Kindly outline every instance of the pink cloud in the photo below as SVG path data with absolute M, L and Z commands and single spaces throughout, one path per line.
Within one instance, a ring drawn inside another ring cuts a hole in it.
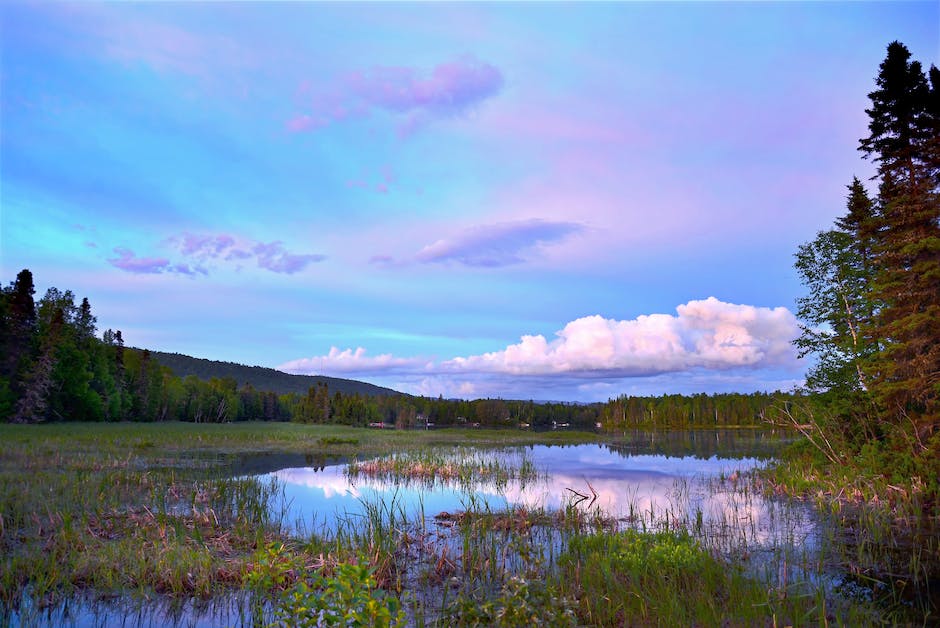
M 179 237 L 171 238 L 170 242 L 176 246 L 181 254 L 194 261 L 203 262 L 210 260 L 232 261 L 255 258 L 259 267 L 273 272 L 291 274 L 301 271 L 311 263 L 326 259 L 324 255 L 316 254 L 296 254 L 288 252 L 280 241 L 268 243 L 256 242 L 227 234 L 197 234 L 185 233 Z M 196 272 L 207 274 L 206 269 L 196 265 Z
M 172 247 L 184 259 L 174 261 L 164 258 L 137 258 L 130 249 L 122 247 L 114 249 L 119 257 L 107 260 L 110 264 L 128 272 L 143 273 L 169 272 L 194 277 L 199 275 L 208 276 L 219 262 L 236 262 L 254 258 L 258 267 L 275 273 L 294 274 L 306 268 L 309 264 L 325 260 L 327 256 L 320 254 L 299 254 L 289 252 L 280 241 L 265 243 L 250 240 L 227 234 L 199 234 L 185 233 L 166 239 L 162 245 Z M 242 268 L 235 264 L 236 271 Z
M 292 132 L 300 132 L 314 130 L 329 124 L 329 120 L 322 118 L 316 119 L 309 115 L 305 114 L 301 114 L 292 118 L 286 122 L 287 129 Z
M 203 259 L 208 258 L 217 258 L 222 256 L 236 244 L 235 238 L 226 234 L 215 235 L 217 236 L 194 234 L 187 233 L 182 235 L 182 240 L 179 246 L 180 252 L 185 255 Z
M 194 277 L 197 275 L 202 275 L 207 276 L 208 272 L 206 269 L 198 266 L 191 267 L 187 264 L 176 264 L 170 268 L 171 271 L 176 273 Z
M 525 262 L 523 255 L 528 253 L 534 248 L 558 241 L 583 231 L 585 227 L 581 224 L 569 222 L 556 222 L 537 219 L 526 220 L 478 226 L 467 230 L 452 237 L 439 240 L 423 248 L 414 258 L 421 263 L 435 263 L 456 262 L 467 266 L 482 267 L 498 267 Z
M 499 92 L 504 82 L 502 75 L 496 67 L 468 56 L 435 66 L 428 74 L 411 67 L 377 66 L 365 71 L 353 72 L 341 80 L 334 93 L 313 95 L 311 83 L 305 82 L 299 91 L 312 102 L 313 111 L 298 114 L 286 122 L 287 130 L 297 132 L 314 130 L 330 123 L 367 115 L 371 109 L 381 110 L 400 116 L 399 135 L 408 136 L 434 118 L 461 115 Z
M 409 372 L 422 370 L 431 365 L 427 360 L 415 357 L 411 358 L 401 358 L 388 354 L 369 356 L 364 348 L 360 347 L 354 350 L 350 349 L 341 350 L 336 347 L 332 347 L 326 355 L 294 360 L 281 365 L 277 368 L 284 371 L 294 373 L 387 373 L 394 370 L 403 370 Z
M 169 260 L 162 258 L 139 258 L 128 248 L 118 247 L 113 250 L 119 257 L 107 260 L 111 265 L 124 271 L 136 274 L 155 274 L 164 272 L 170 264 Z
M 502 75 L 494 66 L 480 62 L 470 56 L 435 66 L 429 76 L 423 76 L 414 68 L 377 66 L 367 72 L 353 73 L 347 82 L 351 91 L 373 106 L 392 111 L 405 112 L 420 109 L 451 114 L 463 111 L 497 93 L 503 85 Z
M 258 267 L 277 273 L 293 274 L 302 270 L 312 263 L 323 261 L 327 257 L 319 254 L 292 254 L 286 251 L 281 242 L 277 241 L 266 244 L 262 243 L 256 244 L 252 250 L 257 258 Z
M 243 259 L 251 258 L 252 254 L 250 252 L 239 249 L 231 249 L 227 254 L 224 259 L 227 261 Z

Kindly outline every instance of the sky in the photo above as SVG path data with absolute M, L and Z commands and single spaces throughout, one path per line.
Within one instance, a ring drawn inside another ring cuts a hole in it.
M 846 187 L 855 175 L 867 181 L 874 171 L 856 149 L 867 132 L 866 100 L 889 42 L 901 40 L 926 67 L 940 58 L 940 2 L 394 3 L 221 2 L 73 3 L 0 2 L 0 280 L 8 284 L 23 267 L 32 270 L 39 298 L 51 285 L 90 299 L 100 330 L 121 329 L 127 345 L 284 370 L 364 380 L 412 394 L 599 402 L 616 396 L 788 390 L 802 383 L 807 364 L 790 344 L 798 332 L 795 301 L 804 292 L 793 266 L 794 251 L 845 211 Z

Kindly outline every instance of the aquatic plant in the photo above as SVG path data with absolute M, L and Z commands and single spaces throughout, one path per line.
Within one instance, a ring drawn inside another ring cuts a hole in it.
M 479 464 L 469 447 L 442 446 L 441 439 L 461 439 L 458 433 L 418 435 L 312 426 L 232 426 L 232 434 L 217 426 L 160 426 L 0 426 L 0 622 L 44 624 L 27 614 L 39 609 L 60 609 L 81 599 L 108 596 L 112 608 L 133 599 L 148 605 L 197 599 L 244 605 L 247 610 L 224 624 L 262 625 L 283 620 L 276 613 L 316 609 L 317 621 L 325 621 L 326 611 L 351 603 L 370 621 L 381 622 L 386 609 L 393 624 L 403 611 L 409 624 L 426 625 L 476 625 L 532 621 L 564 623 L 574 613 L 576 623 L 770 624 L 916 622 L 928 612 L 904 592 L 887 612 L 864 599 L 884 581 L 878 570 L 893 544 L 889 522 L 872 514 L 855 513 L 848 502 L 823 514 L 821 532 L 808 540 L 801 526 L 816 502 L 792 500 L 784 494 L 767 499 L 754 475 L 730 473 L 706 482 L 678 484 L 665 507 L 636 499 L 620 519 L 574 494 L 590 495 L 590 490 L 573 485 L 569 501 L 557 509 L 534 503 L 517 507 L 468 496 L 460 509 L 438 519 L 408 509 L 398 495 L 363 503 L 328 527 L 305 529 L 289 525 L 282 485 L 239 474 L 230 453 L 285 451 L 316 455 L 333 447 L 354 448 L 361 456 L 410 451 L 435 443 L 437 460 L 453 452 Z M 924 533 L 919 548 L 900 545 L 892 550 L 922 570 L 929 570 L 937 542 Z M 861 532 L 845 535 L 842 517 L 868 517 Z M 499 466 L 521 469 L 513 450 L 502 450 Z M 710 511 L 698 491 L 720 498 L 720 511 Z M 334 438 L 360 438 L 360 445 L 319 443 Z M 61 623 L 52 614 L 45 625 Z M 181 446 L 191 436 L 192 450 Z
M 350 462 L 345 471 L 350 478 L 365 477 L 394 481 L 416 482 L 431 486 L 447 483 L 454 483 L 461 486 L 472 486 L 488 480 L 503 487 L 510 479 L 525 482 L 538 478 L 541 474 L 522 449 L 483 449 L 467 447 L 457 447 L 448 449 L 435 448 L 427 450 L 407 451 L 367 460 Z
M 331 626 L 384 628 L 400 625 L 406 620 L 400 600 L 377 587 L 373 569 L 359 562 L 351 563 L 322 564 L 312 571 L 298 562 L 295 555 L 290 554 L 282 543 L 265 546 L 257 555 L 258 559 L 246 577 L 246 583 L 262 597 L 274 592 L 273 621 L 266 624 L 271 627 L 318 627 Z M 255 618 L 263 618 L 263 612 L 257 614 Z

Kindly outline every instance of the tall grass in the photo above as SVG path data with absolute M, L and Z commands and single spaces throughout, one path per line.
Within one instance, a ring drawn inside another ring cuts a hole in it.
M 352 479 L 363 477 L 409 485 L 413 484 L 431 488 L 447 485 L 456 485 L 462 488 L 470 488 L 487 481 L 498 487 L 505 487 L 510 480 L 517 480 L 523 485 L 544 475 L 538 470 L 523 448 L 486 448 L 460 446 L 447 448 L 435 447 L 423 450 L 399 452 L 371 459 L 350 462 L 344 472 Z
M 362 504 L 360 511 L 339 517 L 334 527 L 291 526 L 282 485 L 230 474 L 226 454 L 253 451 L 382 456 L 400 465 L 395 477 L 413 476 L 416 463 L 439 471 L 452 464 L 456 482 L 490 472 L 495 478 L 539 474 L 525 457 L 487 459 L 475 451 L 440 443 L 459 434 L 426 433 L 394 435 L 363 430 L 286 425 L 224 426 L 169 425 L 165 434 L 151 426 L 46 426 L 0 430 L 0 621 L 46 610 L 49 624 L 59 623 L 64 602 L 111 596 L 120 605 L 132 599 L 219 602 L 237 609 L 225 623 L 282 623 L 301 607 L 318 609 L 309 621 L 358 620 L 339 611 L 345 605 L 378 623 L 425 625 L 566 625 L 863 624 L 926 617 L 927 608 L 900 594 L 887 614 L 858 595 L 877 589 L 882 576 L 864 566 L 867 560 L 882 566 L 894 554 L 928 574 L 937 539 L 925 530 L 919 547 L 892 546 L 889 521 L 831 506 L 814 532 L 806 526 L 810 504 L 786 497 L 764 499 L 773 487 L 755 476 L 735 474 L 695 485 L 679 482 L 668 506 L 628 508 L 626 514 L 610 514 L 572 494 L 562 508 L 494 506 L 468 492 L 461 510 L 434 519 L 397 497 Z M 706 512 L 700 491 L 721 498 L 718 512 Z M 475 430 L 468 439 L 493 439 Z

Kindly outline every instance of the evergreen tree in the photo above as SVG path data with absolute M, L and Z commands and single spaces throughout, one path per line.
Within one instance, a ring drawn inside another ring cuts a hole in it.
M 56 353 L 59 339 L 65 325 L 64 311 L 60 308 L 55 311 L 49 322 L 47 331 L 43 338 L 37 358 L 31 365 L 22 382 L 22 392 L 18 400 L 12 421 L 19 423 L 35 423 L 49 420 L 49 400 L 54 381 L 53 375 L 56 365 Z
M 36 322 L 36 309 L 33 297 L 35 291 L 32 273 L 27 269 L 23 269 L 18 274 L 15 280 L 0 296 L 0 420 L 9 415 L 22 391 L 23 378 L 30 367 Z
M 905 416 L 916 423 L 919 437 L 927 435 L 938 427 L 940 388 L 940 198 L 938 186 L 940 172 L 937 145 L 940 126 L 940 75 L 931 67 L 929 85 L 919 62 L 910 60 L 910 52 L 902 43 L 892 42 L 877 79 L 878 89 L 869 94 L 872 105 L 868 111 L 870 136 L 860 140 L 860 150 L 877 163 L 880 180 L 877 221 L 873 236 L 874 277 L 872 297 L 879 306 L 868 331 L 871 336 L 881 340 L 882 351 L 872 354 L 867 366 L 873 385 L 872 390 L 884 409 L 886 420 L 895 423 Z
M 87 298 L 83 298 L 82 302 L 78 309 L 77 316 L 75 323 L 78 339 L 83 346 L 88 347 L 95 336 L 97 318 L 92 314 L 90 304 Z
M 28 269 L 23 269 L 17 276 L 10 289 L 9 302 L 9 314 L 13 323 L 25 330 L 31 330 L 36 320 L 36 311 L 33 296 L 35 292 L 32 274 Z

